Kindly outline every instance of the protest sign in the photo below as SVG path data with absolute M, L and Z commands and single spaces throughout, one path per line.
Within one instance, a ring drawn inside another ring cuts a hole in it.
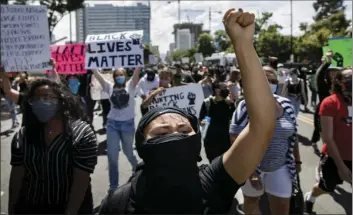
M 202 62 L 203 62 L 203 57 L 202 53 L 195 53 L 194 56 L 195 60 L 197 63 Z
M 204 100 L 204 96 L 202 88 L 200 84 L 189 84 L 187 85 L 169 88 L 167 88 L 165 92 L 161 95 L 156 96 L 149 105 L 149 109 L 153 109 L 153 108 L 166 106 L 169 107 L 176 107 L 184 110 L 198 117 L 200 113 L 201 106 Z
M 18 71 L 34 71 L 44 69 L 49 69 L 50 67 L 48 63 L 50 59 L 50 44 L 47 10 L 45 6 L 15 5 L 1 5 L 1 48 L 0 46 L 1 54 L 1 62 L 7 72 Z
M 189 57 L 184 57 L 181 59 L 182 63 L 189 63 Z
M 65 45 L 52 45 L 50 49 L 51 49 L 51 57 L 55 60 L 56 64 L 55 67 L 56 71 L 60 74 L 83 74 L 87 73 L 87 71 L 84 64 L 85 60 L 85 44 L 69 44 Z M 49 72 L 48 70 L 47 73 Z
M 333 52 L 332 60 L 332 64 L 335 66 L 341 67 L 346 66 L 352 66 L 352 38 L 332 38 L 328 40 L 329 46 L 329 47 Z
M 87 49 L 85 59 L 85 69 L 98 69 L 121 68 L 119 67 L 128 68 L 139 67 L 144 65 L 144 60 L 143 56 L 144 50 L 142 44 L 143 31 L 142 30 L 138 31 L 131 31 L 114 33 L 98 35 L 88 35 L 86 39 L 86 45 Z
M 90 91 L 92 100 L 96 100 L 109 99 L 110 97 L 109 92 L 107 92 L 103 90 L 103 86 L 100 83 L 96 78 L 95 75 L 92 75 Z M 112 71 L 107 72 L 101 71 L 102 76 L 107 80 L 113 84 L 114 82 L 113 78 Z

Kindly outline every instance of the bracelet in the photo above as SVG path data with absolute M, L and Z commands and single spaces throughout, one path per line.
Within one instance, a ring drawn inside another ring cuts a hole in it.
M 300 161 L 296 161 L 296 164 L 302 164 L 302 162 Z

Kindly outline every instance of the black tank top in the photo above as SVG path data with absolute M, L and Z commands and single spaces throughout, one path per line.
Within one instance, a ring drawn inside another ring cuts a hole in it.
M 288 79 L 288 94 L 292 94 L 297 95 L 301 94 L 301 80 L 298 80 L 300 81 L 296 84 L 289 83 L 291 82 Z

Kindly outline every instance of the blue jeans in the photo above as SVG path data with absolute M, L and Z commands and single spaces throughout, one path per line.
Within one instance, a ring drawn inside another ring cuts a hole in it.
M 16 109 L 16 105 L 9 97 L 5 96 L 5 100 L 6 100 L 10 111 L 13 125 L 13 127 L 18 120 L 17 119 Z
M 138 163 L 137 159 L 133 152 L 133 146 L 134 136 L 135 132 L 134 119 L 129 120 L 125 121 L 119 121 L 108 119 L 106 127 L 107 139 L 107 151 L 109 170 L 109 174 L 110 190 L 115 190 L 119 185 L 119 165 L 118 165 L 120 146 L 120 140 L 121 142 L 123 152 L 134 169 Z
M 298 96 L 294 96 L 288 95 L 287 97 L 291 102 L 293 106 L 296 116 L 298 116 L 300 109 L 301 100 L 300 98 L 302 97 Z

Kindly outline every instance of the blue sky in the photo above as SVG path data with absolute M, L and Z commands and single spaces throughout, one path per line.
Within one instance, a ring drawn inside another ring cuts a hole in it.
M 212 12 L 211 27 L 212 33 L 217 30 L 224 29 L 221 20 L 224 11 L 230 8 L 243 8 L 243 9 L 257 14 L 261 14 L 261 12 L 272 12 L 273 16 L 270 22 L 279 24 L 283 26 L 282 33 L 285 34 L 290 34 L 290 1 L 251 1 L 181 1 L 180 6 L 182 11 L 181 14 L 181 20 L 182 22 L 190 20 L 191 22 L 204 24 L 204 29 L 209 29 L 209 9 L 211 6 L 213 13 Z M 169 48 L 169 44 L 175 40 L 172 34 L 173 26 L 174 24 L 178 23 L 178 2 L 171 0 L 169 4 L 168 1 L 151 1 L 151 37 L 152 45 L 158 45 L 159 47 L 160 53 L 166 53 Z M 302 22 L 312 23 L 312 18 L 315 14 L 315 12 L 312 5 L 314 1 L 293 1 L 293 31 L 294 35 L 298 35 L 301 33 L 298 28 L 299 24 Z M 56 39 L 57 39 L 67 36 L 69 39 L 69 17 L 67 14 L 56 27 L 54 31 Z M 139 2 L 146 4 L 149 2 L 145 1 L 124 1 L 120 0 L 114 1 L 106 1 L 96 0 L 94 1 L 88 1 L 89 4 L 108 4 L 133 5 Z M 352 19 L 352 1 L 345 1 L 346 7 L 346 16 Z M 73 12 L 72 17 L 73 41 L 76 37 L 75 26 L 75 15 Z M 200 10 L 205 12 L 193 12 L 189 10 Z M 217 11 L 222 11 L 222 14 L 218 14 Z M 66 41 L 63 41 L 58 44 L 62 44 Z

